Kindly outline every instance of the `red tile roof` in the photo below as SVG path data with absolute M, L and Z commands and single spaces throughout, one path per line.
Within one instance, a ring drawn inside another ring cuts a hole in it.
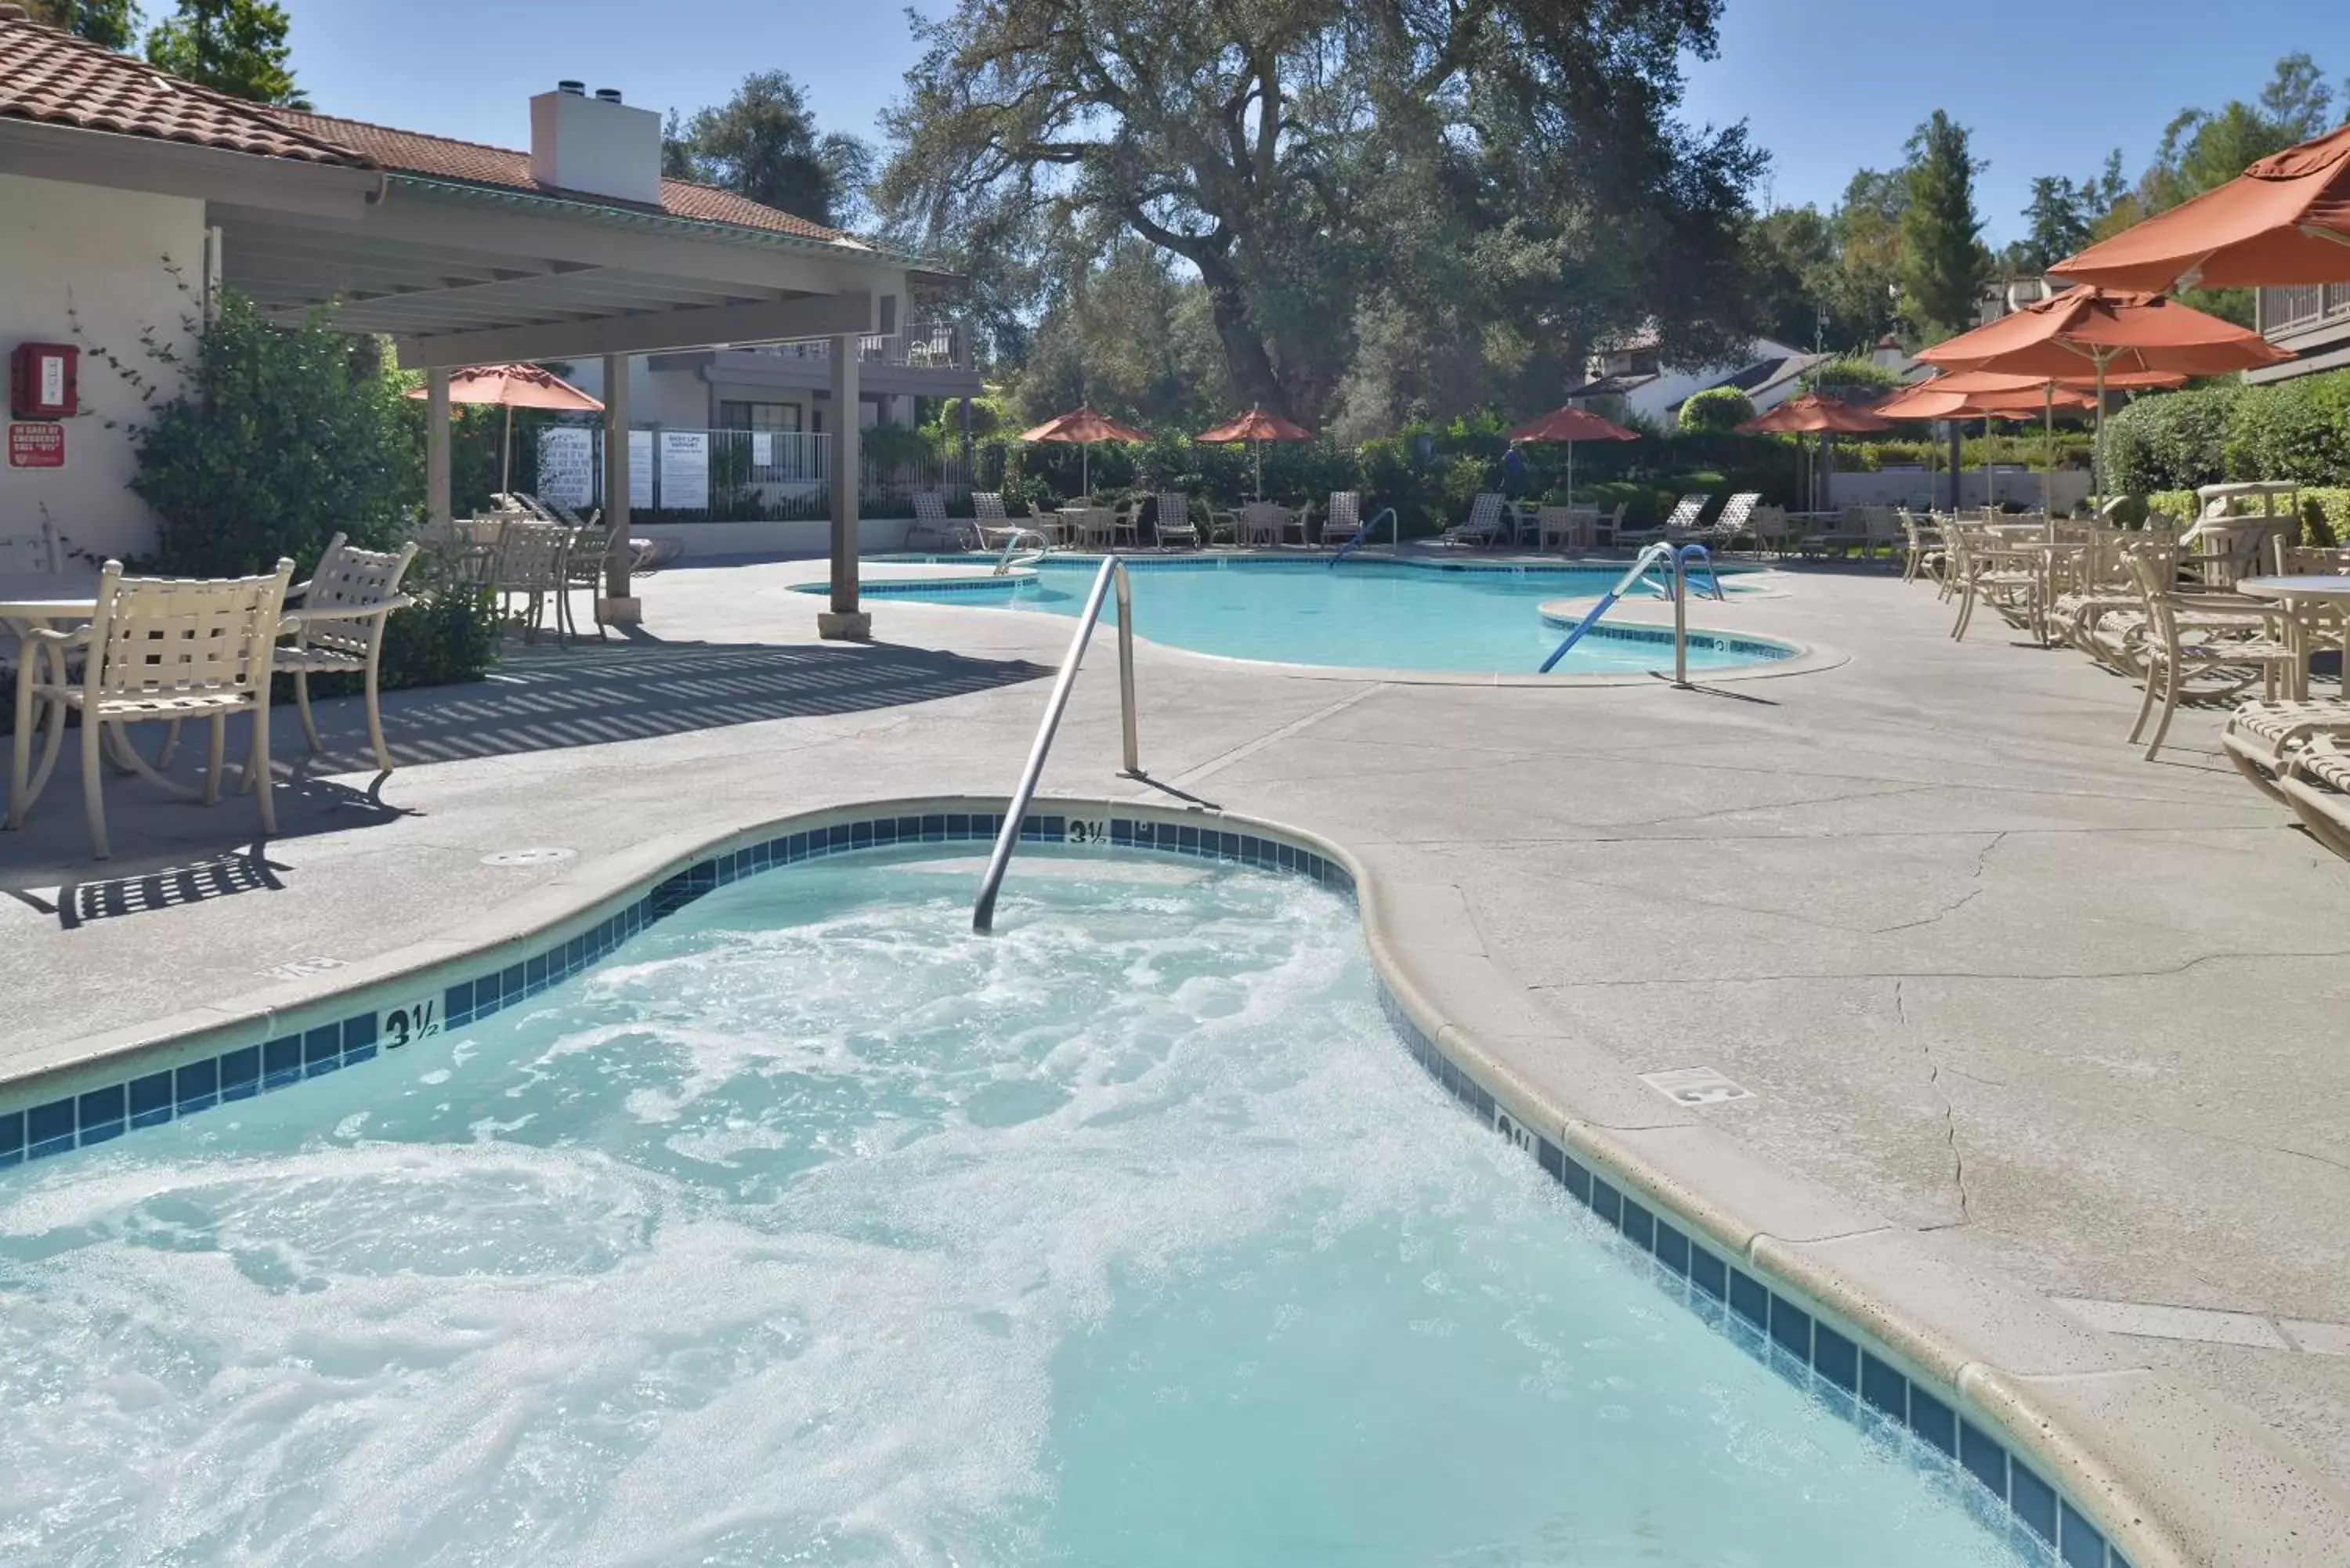
M 281 122 L 258 106 L 175 78 L 143 63 L 21 17 L 0 16 L 0 117 L 241 152 L 334 165 L 364 165 L 366 160 L 347 147 L 330 144 Z
M 311 113 L 280 109 L 270 111 L 291 129 L 324 141 L 353 149 L 379 167 L 436 178 L 558 196 L 573 194 L 533 180 L 526 152 Z M 673 179 L 662 180 L 662 210 L 671 216 L 752 228 L 819 240 L 840 240 L 844 234 L 717 188 Z M 614 205 L 610 198 L 583 194 L 580 199 Z
M 176 78 L 139 61 L 16 16 L 0 5 L 0 117 L 322 164 L 388 169 L 478 185 L 615 204 L 608 199 L 541 185 L 531 178 L 527 153 L 341 119 L 256 105 Z M 826 242 L 849 238 L 842 233 L 712 186 L 664 179 L 660 211 L 676 217 Z

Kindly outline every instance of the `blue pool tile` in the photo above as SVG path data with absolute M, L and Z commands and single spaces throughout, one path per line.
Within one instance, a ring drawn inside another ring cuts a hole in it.
M 0 1113 L 0 1164 L 13 1164 L 21 1160 L 26 1144 L 26 1117 L 23 1112 Z
M 1950 1406 L 1913 1384 L 1910 1390 L 1910 1428 L 1918 1437 L 1944 1453 L 1955 1456 L 1957 1452 L 1956 1416 Z
M 26 1139 L 27 1147 L 36 1148 L 63 1139 L 69 1147 L 76 1132 L 76 1102 L 70 1097 L 30 1107 L 26 1113 Z
M 1622 1199 L 1619 1224 L 1623 1234 L 1644 1251 L 1652 1249 L 1654 1242 L 1653 1228 L 1654 1222 L 1651 1211 L 1627 1196 Z
M 1959 1457 L 1962 1465 L 1984 1486 L 2003 1502 L 2007 1497 L 2007 1454 L 2005 1449 L 1987 1433 L 1973 1424 L 1961 1418 L 1959 1424 Z
M 304 1038 L 303 1060 L 307 1075 L 314 1076 L 338 1069 L 341 1064 L 340 1025 L 328 1025 L 307 1031 Z
M 586 961 L 586 944 L 583 937 L 574 937 L 566 943 L 564 949 L 564 961 L 567 969 L 576 970 Z
M 223 1054 L 218 1059 L 220 1073 L 220 1096 L 224 1101 L 251 1097 L 258 1089 L 261 1076 L 262 1049 L 255 1045 Z
M 1592 1200 L 1592 1179 L 1586 1168 L 1570 1157 L 1563 1157 L 1564 1180 L 1571 1195 L 1588 1207 Z
M 1655 1224 L 1653 1250 L 1659 1260 L 1676 1274 L 1686 1276 L 1690 1272 L 1690 1247 L 1687 1235 L 1659 1218 Z
M 2060 1554 L 2067 1568 L 2106 1568 L 2106 1543 L 2102 1536 L 2069 1501 L 2060 1503 L 2061 1518 Z
M 920 840 L 922 836 L 923 817 L 908 815 L 897 818 L 898 837 L 900 842 L 912 842 Z
M 524 965 L 524 989 L 526 993 L 534 992 L 542 988 L 546 981 L 547 961 L 545 954 L 540 954 L 527 959 Z
M 1595 1176 L 1592 1179 L 1590 1205 L 1594 1211 L 1613 1227 L 1620 1222 L 1621 1194 L 1613 1186 Z
M 868 822 L 859 822 L 848 826 L 848 846 L 853 849 L 861 849 L 870 847 L 874 841 L 874 825 Z
M 2057 1534 L 2057 1502 L 2054 1489 L 2020 1461 L 2012 1461 L 2010 1468 L 2010 1503 L 2016 1515 L 2042 1539 L 2054 1544 Z
M 943 841 L 948 836 L 948 816 L 944 814 L 929 814 L 922 818 L 921 836 L 925 842 Z
M 2108 1568 L 2132 1568 L 2117 1549 L 2108 1547 Z
M 1176 846 L 1179 853 L 1196 854 L 1199 849 L 1199 829 L 1189 826 L 1179 826 L 1176 831 Z
M 443 1016 L 452 1026 L 469 1021 L 474 1012 L 475 984 L 472 981 L 463 981 L 446 987 L 443 999 Z
M 117 1084 L 81 1095 L 78 1100 L 78 1117 L 80 1141 L 85 1144 L 117 1137 L 123 1131 L 127 1112 L 125 1085 Z
M 1729 1271 L 1729 1303 L 1733 1312 L 1758 1328 L 1767 1327 L 1770 1307 L 1770 1293 L 1759 1280 L 1733 1268 Z
M 1908 1380 L 1898 1371 L 1876 1356 L 1863 1352 L 1860 1393 L 1867 1404 L 1897 1421 L 1906 1425 L 1908 1417 Z
M 803 832 L 789 836 L 787 840 L 786 857 L 789 862 L 796 863 L 807 857 L 807 834 Z
M 130 1125 L 134 1127 L 155 1126 L 170 1120 L 173 1113 L 172 1076 L 168 1070 L 132 1080 L 128 1086 L 128 1106 Z
M 1825 1321 L 1815 1321 L 1814 1327 L 1814 1366 L 1827 1381 L 1848 1392 L 1856 1392 L 1858 1385 L 1858 1349 L 1855 1342 L 1829 1326 Z
M 1772 1297 L 1770 1311 L 1770 1331 L 1774 1340 L 1790 1353 L 1808 1365 L 1811 1359 L 1813 1322 L 1810 1314 L 1774 1293 Z
M 1218 853 L 1221 858 L 1227 860 L 1235 860 L 1239 858 L 1239 836 L 1234 833 L 1222 833 L 1218 836 Z
M 266 1087 L 276 1087 L 300 1077 L 302 1062 L 302 1038 L 296 1034 L 269 1040 L 262 1048 L 262 1083 Z
M 341 1026 L 341 1042 L 347 1058 L 355 1052 L 364 1050 L 372 1056 L 377 1041 L 377 1015 L 371 1012 L 347 1017 Z
M 1053 815 L 1043 818 L 1040 832 L 1045 842 L 1065 842 L 1066 836 L 1066 820 L 1064 816 Z
M 497 1005 L 503 1007 L 520 1000 L 526 987 L 527 967 L 525 963 L 518 962 L 502 971 Z M 483 1011 L 477 981 L 476 1015 Z
M 1690 1278 L 1698 1289 L 1717 1300 L 1727 1299 L 1727 1270 L 1724 1262 L 1702 1247 L 1692 1244 L 1690 1258 Z
M 1537 1137 L 1537 1160 L 1539 1167 L 1555 1179 L 1563 1183 L 1565 1179 L 1563 1150 L 1547 1139 Z
M 1131 846 L 1134 841 L 1134 826 L 1129 819 L 1112 818 L 1109 826 L 1109 841 L 1113 846 Z
M 178 1067 L 175 1076 L 175 1096 L 177 1114 L 184 1116 L 210 1107 L 218 1101 L 221 1079 L 221 1059 L 213 1056 Z

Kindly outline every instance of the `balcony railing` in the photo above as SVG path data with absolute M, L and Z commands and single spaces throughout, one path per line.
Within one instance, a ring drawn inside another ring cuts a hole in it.
M 2262 332 L 2271 337 L 2301 333 L 2338 321 L 2350 322 L 2350 284 L 2331 284 L 2261 288 L 2259 292 L 2258 320 Z
M 968 337 L 959 322 L 918 325 L 898 334 L 866 336 L 860 338 L 859 362 L 920 369 L 969 369 Z M 819 340 L 757 346 L 753 351 L 779 357 L 829 360 L 829 340 Z

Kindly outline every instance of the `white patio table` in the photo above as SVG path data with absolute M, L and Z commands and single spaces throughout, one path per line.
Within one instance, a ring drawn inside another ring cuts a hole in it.
M 2350 618 L 2350 575 L 2310 575 L 2241 577 L 2234 586 L 2236 592 L 2251 597 L 2281 601 L 2293 613 L 2290 625 L 2302 656 L 2293 670 L 2293 697 L 2306 697 L 2307 655 L 2314 650 L 2314 630 L 2301 611 L 2307 607 L 2332 607 Z M 2344 691 L 2350 694 L 2350 629 L 2344 633 Z

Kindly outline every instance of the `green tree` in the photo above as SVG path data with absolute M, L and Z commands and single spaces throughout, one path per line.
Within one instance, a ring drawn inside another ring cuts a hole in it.
M 1809 204 L 1775 210 L 1755 221 L 1747 247 L 1758 328 L 1778 341 L 1798 347 L 1814 344 L 1841 324 L 1822 321 L 1824 312 L 1834 317 L 1830 296 L 1835 293 L 1839 261 L 1835 234 L 1829 219 Z M 1838 329 L 1833 341 L 1847 341 Z
M 827 226 L 847 226 L 854 221 L 872 176 L 872 152 L 863 141 L 844 133 L 821 134 L 800 87 L 784 71 L 752 73 L 726 105 L 701 109 L 681 129 L 673 113 L 664 137 L 664 171 L 721 186 L 750 199 Z
M 1725 432 L 1755 417 L 1755 408 L 1746 393 L 1734 387 L 1718 387 L 1699 391 L 1682 401 L 1678 416 L 1679 429 L 1690 432 Z
M 133 0 L 32 0 L 28 9 L 32 18 L 115 51 L 128 50 L 139 32 L 140 11 Z
M 1902 280 L 1905 310 L 1919 328 L 1939 338 L 1964 330 L 1973 320 L 1979 296 L 1991 273 L 1990 257 L 1980 239 L 1981 224 L 1973 202 L 1973 178 L 1982 166 L 1970 156 L 1968 130 L 1938 108 L 1906 144 L 1909 160 L 1902 173 L 1907 200 L 1900 220 L 1903 255 Z
M 1240 396 L 1312 421 L 1338 405 L 1358 419 L 1396 394 L 1391 375 L 1356 361 L 1371 337 L 1387 366 L 1482 364 L 1514 391 L 1570 376 L 1593 336 L 1649 317 L 1691 358 L 1748 329 L 1741 273 L 1746 192 L 1762 166 L 1741 127 L 1694 131 L 1676 120 L 1682 58 L 1712 52 L 1720 0 L 1486 0 L 1440 7 L 1409 0 L 1293 0 L 1277 5 L 1208 6 L 1174 0 L 961 0 L 918 28 L 925 50 L 889 121 L 893 146 L 879 201 L 899 233 L 928 253 L 983 229 L 1011 245 L 986 287 L 1045 289 L 1127 237 L 1144 240 L 1199 279 L 1230 378 Z
M 287 14 L 271 0 L 178 0 L 176 12 L 153 28 L 147 36 L 144 52 L 150 63 L 173 75 L 227 94 L 257 102 L 297 109 L 309 107 L 291 71 Z
M 1830 281 L 1829 302 L 1835 322 L 1842 328 L 1830 338 L 1851 346 L 1873 347 L 1877 339 L 1897 327 L 1896 306 L 1901 281 L 1904 253 L 1902 223 L 1908 202 L 1908 185 L 1901 172 L 1863 169 L 1855 173 L 1830 221 L 1837 246 L 1837 266 Z

